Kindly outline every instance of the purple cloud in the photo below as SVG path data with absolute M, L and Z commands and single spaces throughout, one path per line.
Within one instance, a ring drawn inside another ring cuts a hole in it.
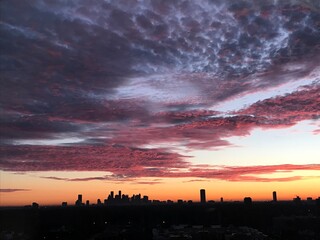
M 14 145 L 16 146 L 1 146 L 0 150 L 2 158 L 0 164 L 1 169 L 9 171 L 48 171 L 53 170 L 57 171 L 61 170 L 94 171 L 110 171 L 116 174 L 122 174 L 122 169 L 127 169 L 126 176 L 131 177 L 130 171 L 133 176 L 135 171 L 142 171 L 146 167 L 175 167 L 180 168 L 186 164 L 184 158 L 187 157 L 176 153 L 166 152 L 166 150 L 134 148 L 117 145 L 109 146 L 52 146 Z
M 138 172 L 143 171 L 145 176 L 186 176 L 171 173 L 170 168 L 185 169 L 192 168 L 190 176 L 201 177 L 206 175 L 188 163 L 188 157 L 178 153 L 179 146 L 190 150 L 212 149 L 216 150 L 233 145 L 226 138 L 234 136 L 247 136 L 255 127 L 268 129 L 292 126 L 303 120 L 318 120 L 320 111 L 319 82 L 320 40 L 319 13 L 315 8 L 297 4 L 244 1 L 162 1 L 145 0 L 141 1 L 78 1 L 72 2 L 35 0 L 28 3 L 14 0 L 1 3 L 0 43 L 1 53 L 0 59 L 1 83 L 0 106 L 1 158 L 0 169 L 7 171 L 87 170 L 91 171 L 102 170 L 127 178 L 139 176 Z M 239 97 L 292 84 L 303 80 L 306 86 L 283 95 L 264 99 L 242 109 L 231 112 L 215 111 L 216 106 Z M 251 176 L 230 176 L 230 180 L 235 179 L 250 180 Z M 208 175 L 217 176 L 217 172 L 208 170 Z M 67 139 L 78 139 L 74 143 Z M 104 180 L 104 178 L 83 180 Z M 156 147 L 165 144 L 164 148 Z

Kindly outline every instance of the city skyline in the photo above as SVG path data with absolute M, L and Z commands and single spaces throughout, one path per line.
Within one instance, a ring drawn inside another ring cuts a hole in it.
M 72 201 L 69 202 L 64 200 L 54 204 L 42 204 L 34 200 L 31 205 L 27 204 L 23 206 L 25 207 L 30 206 L 36 208 L 40 207 L 53 206 L 63 206 L 61 207 L 74 206 L 78 207 L 85 206 L 121 206 L 130 205 L 169 204 L 203 204 L 226 203 L 237 203 L 242 202 L 245 204 L 250 204 L 253 202 L 260 202 L 262 203 L 271 202 L 275 203 L 280 202 L 285 202 L 287 203 L 291 201 L 294 203 L 301 203 L 301 201 L 305 201 L 309 204 L 313 202 L 320 202 L 320 195 L 316 198 L 310 197 L 302 198 L 297 195 L 292 199 L 282 199 L 278 200 L 276 191 L 273 191 L 270 195 L 270 199 L 258 200 L 260 199 L 253 199 L 249 196 L 245 196 L 241 199 L 234 200 L 230 199 L 226 201 L 224 200 L 223 196 L 219 198 L 213 199 L 207 199 L 205 189 L 199 189 L 199 198 L 195 200 L 177 198 L 179 199 L 169 199 L 163 200 L 149 198 L 149 195 L 142 195 L 141 193 L 129 195 L 129 194 L 122 193 L 122 190 L 119 190 L 117 195 L 114 191 L 112 191 L 104 196 L 106 198 L 96 198 L 93 202 L 92 199 L 88 199 L 81 193 L 77 193 L 77 198 L 74 202 Z M 10 207 L 11 205 L 6 206 L 1 207 Z M 23 205 L 16 205 L 21 207 Z
M 0 96 L 0 206 L 26 205 L 36 201 L 44 205 L 59 204 L 61 200 L 69 202 L 80 192 L 91 202 L 104 195 L 106 189 L 121 189 L 130 195 L 141 191 L 154 200 L 184 199 L 194 201 L 199 199 L 198 189 L 206 189 L 206 200 L 242 201 L 248 195 L 254 200 L 289 200 L 298 195 L 303 199 L 320 197 L 320 190 L 314 187 L 320 184 L 320 66 L 320 6 L 308 1 L 296 0 L 284 1 L 226 0 L 172 1 L 152 0 L 124 1 L 120 0 L 68 1 L 35 0 L 31 1 L 1 1 L 0 6 L 1 89 Z
M 0 207 L 0 236 L 5 239 L 10 239 L 14 236 L 23 236 L 29 239 L 90 239 L 94 238 L 103 239 L 138 239 L 155 240 L 176 238 L 183 239 L 207 240 L 218 239 L 227 239 L 231 237 L 237 239 L 266 239 L 293 240 L 308 239 L 319 236 L 319 217 L 320 197 L 313 199 L 309 197 L 305 200 L 297 196 L 290 201 L 269 201 L 257 202 L 249 196 L 244 197 L 242 201 L 232 202 L 223 202 L 205 201 L 206 189 L 200 189 L 198 202 L 179 200 L 175 202 L 169 200 L 165 201 L 153 200 L 139 193 L 130 197 L 121 191 L 110 191 L 105 200 L 97 199 L 97 203 L 90 203 L 83 194 L 78 194 L 75 204 L 64 202 L 59 206 L 46 206 L 34 202 L 30 205 L 21 207 Z M 272 191 L 272 198 L 276 195 L 276 191 Z

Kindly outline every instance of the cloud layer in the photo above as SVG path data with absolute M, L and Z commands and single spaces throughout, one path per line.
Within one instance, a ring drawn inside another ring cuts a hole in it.
M 65 181 L 109 181 L 117 183 L 117 182 L 130 181 L 135 184 L 147 184 L 152 185 L 161 183 L 158 178 L 197 178 L 193 180 L 188 181 L 216 180 L 220 180 L 238 182 L 236 181 L 245 182 L 283 182 L 301 180 L 311 178 L 319 178 L 319 176 L 301 176 L 301 174 L 297 174 L 289 177 L 273 175 L 273 174 L 284 173 L 292 175 L 296 171 L 304 170 L 305 171 L 311 170 L 315 171 L 320 170 L 320 165 L 316 164 L 300 165 L 285 164 L 281 165 L 250 166 L 224 166 L 200 165 L 196 166 L 189 165 L 187 169 L 170 169 L 170 170 L 162 168 L 154 169 L 145 168 L 145 170 L 136 172 L 127 174 L 125 169 L 120 170 L 118 174 L 107 175 L 100 177 L 78 178 L 44 177 L 46 179 Z M 148 181 L 138 181 L 138 179 L 142 177 L 152 178 Z
M 26 2 L 14 1 L 2 1 L 0 26 L 1 70 L 0 110 L 1 154 L 0 169 L 7 171 L 90 170 L 102 170 L 110 172 L 116 176 L 137 177 L 143 172 L 142 177 L 195 177 L 218 178 L 216 170 L 194 169 L 187 154 L 182 154 L 180 150 L 223 149 L 233 144 L 227 138 L 235 136 L 247 136 L 255 128 L 273 129 L 292 126 L 304 120 L 320 121 L 320 77 L 318 63 L 320 59 L 320 14 L 315 8 L 295 3 L 273 3 L 258 1 L 168 1 L 152 0 L 130 1 L 53 1 L 35 0 Z M 233 104 L 242 97 L 271 91 L 275 93 L 231 112 L 217 111 L 219 104 Z M 224 180 L 250 180 L 251 177 L 234 174 L 229 178 L 227 172 L 231 169 L 225 169 Z M 276 94 L 288 86 L 297 86 L 283 94 Z M 188 174 L 172 173 L 172 169 L 187 170 Z M 319 170 L 317 165 L 306 165 L 306 168 Z
M 22 191 L 29 191 L 29 189 L 16 189 L 10 188 L 6 189 L 2 188 L 1 190 L 0 188 L 0 193 L 10 193 Z

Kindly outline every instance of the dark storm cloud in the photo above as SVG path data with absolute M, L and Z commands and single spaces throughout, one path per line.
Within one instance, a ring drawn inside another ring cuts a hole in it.
M 289 95 L 261 101 L 241 111 L 235 111 L 231 117 L 207 108 L 242 95 L 252 93 L 311 76 L 318 66 L 320 47 L 320 13 L 312 8 L 297 4 L 281 3 L 275 4 L 263 1 L 163 1 L 154 0 L 132 1 L 117 0 L 103 1 L 58 1 L 36 0 L 29 1 L 5 0 L 0 5 L 1 88 L 0 92 L 2 160 L 1 169 L 13 171 L 66 170 L 104 170 L 122 174 L 122 167 L 142 169 L 146 167 L 155 168 L 144 171 L 152 173 L 163 172 L 160 168 L 187 167 L 184 156 L 172 152 L 177 145 L 193 149 L 203 149 L 225 147 L 231 145 L 225 137 L 249 135 L 252 129 L 259 127 L 268 128 L 291 126 L 302 120 L 319 118 L 319 105 L 318 84 Z M 32 146 L 35 140 L 67 139 L 74 137 L 81 139 L 79 143 L 66 146 Z M 173 144 L 172 149 L 144 149 L 150 144 Z M 29 140 L 30 146 L 10 145 L 19 144 L 19 140 Z M 138 174 L 125 170 L 126 177 Z M 92 156 L 89 164 L 85 163 L 88 155 Z M 266 111 L 274 114 L 266 115 Z

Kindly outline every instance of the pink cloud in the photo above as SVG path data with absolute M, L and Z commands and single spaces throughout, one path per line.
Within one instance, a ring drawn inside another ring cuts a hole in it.
M 190 149 L 217 149 L 232 145 L 225 139 L 234 136 L 244 136 L 249 135 L 251 130 L 258 127 L 269 128 L 287 127 L 295 124 L 299 121 L 319 118 L 320 108 L 319 85 L 313 85 L 287 95 L 273 98 L 258 102 L 238 112 L 233 116 L 219 116 L 215 111 L 193 110 L 174 112 L 163 112 L 154 116 L 147 116 L 151 119 L 159 118 L 156 124 L 138 126 L 140 125 L 133 121 L 126 124 L 116 123 L 110 126 L 112 130 L 100 128 L 98 130 L 89 131 L 85 134 L 93 139 L 105 134 L 109 137 L 98 145 L 43 146 L 23 145 L 4 145 L 0 147 L 1 157 L 0 168 L 7 171 L 47 171 L 51 170 L 60 171 L 70 170 L 83 171 L 109 171 L 115 176 L 97 177 L 71 180 L 74 181 L 105 180 L 118 181 L 141 177 L 193 177 L 209 179 L 221 179 L 229 181 L 287 181 L 302 179 L 301 175 L 287 178 L 268 178 L 255 176 L 261 174 L 270 174 L 278 171 L 319 170 L 319 165 L 279 165 L 275 166 L 231 167 L 213 168 L 209 166 L 193 165 L 187 161 L 189 157 L 175 152 L 175 145 L 184 146 Z M 147 145 L 151 145 L 164 144 L 171 146 L 166 149 L 156 148 L 143 148 Z M 40 128 L 35 123 L 34 128 Z M 64 179 L 52 178 L 58 180 L 70 180 Z
M 319 135 L 320 133 L 320 129 L 316 129 L 316 131 L 315 129 L 313 133 L 317 135 Z
M 300 121 L 316 119 L 320 117 L 320 85 L 311 85 L 301 90 L 285 95 L 260 101 L 252 105 L 247 108 L 234 113 L 234 116 L 229 116 L 225 117 L 216 115 L 217 113 L 213 111 L 187 111 L 162 113 L 157 115 L 161 120 L 166 119 L 163 123 L 167 123 L 162 126 L 130 127 L 130 125 L 121 129 L 116 132 L 112 140 L 114 143 L 137 146 L 148 144 L 171 143 L 185 146 L 191 149 L 213 149 L 232 145 L 225 139 L 234 136 L 243 136 L 250 135 L 251 130 L 258 127 L 268 129 L 280 128 L 293 126 Z
M 320 83 L 315 85 L 307 86 L 302 90 L 291 93 L 284 96 L 280 96 L 273 98 L 267 99 L 256 103 L 243 110 L 238 112 L 238 114 L 245 114 L 265 117 L 274 121 L 285 121 L 290 122 L 294 124 L 299 121 L 320 118 Z
M 284 182 L 302 180 L 310 178 L 310 176 L 305 176 L 295 173 L 295 176 L 285 177 L 273 177 L 272 175 L 280 172 L 291 173 L 302 170 L 305 171 L 320 171 L 320 164 L 293 165 L 293 164 L 272 165 L 258 166 L 220 166 L 210 165 L 202 167 L 190 164 L 183 168 L 174 170 L 165 168 L 159 168 L 155 171 L 147 168 L 142 171 L 133 172 L 128 169 L 121 169 L 120 172 L 122 177 L 118 178 L 113 175 L 107 175 L 103 177 L 77 178 L 69 178 L 45 177 L 46 178 L 55 180 L 74 181 L 87 181 L 98 180 L 116 182 L 124 182 L 128 181 L 143 184 L 157 184 L 162 182 L 158 179 L 154 179 L 153 181 L 143 181 L 137 179 L 145 177 L 170 178 L 198 178 L 189 181 L 207 181 L 213 179 L 236 182 Z M 271 177 L 258 176 L 262 174 L 265 175 L 267 174 Z
M 175 153 L 168 152 L 158 149 L 151 149 L 133 148 L 116 145 L 110 146 L 46 146 L 18 145 L 14 146 L 0 146 L 0 150 L 2 158 L 0 165 L 1 169 L 11 171 L 26 171 L 73 170 L 82 171 L 86 170 L 93 171 L 109 171 L 117 173 L 121 173 L 123 169 L 130 169 L 133 173 L 136 171 L 142 171 L 144 167 L 175 167 L 179 168 L 185 166 L 185 156 Z
M 174 125 L 156 126 L 138 128 L 138 127 L 133 128 L 129 126 L 118 130 L 111 141 L 114 143 L 132 146 L 139 146 L 147 144 L 171 143 L 185 146 L 191 149 L 212 149 L 230 146 L 232 144 L 225 139 L 232 136 L 244 136 L 249 135 L 251 130 L 257 127 L 273 128 L 278 127 L 286 127 L 294 125 L 289 121 L 285 120 L 271 119 L 264 117 L 257 117 L 246 115 L 237 115 L 239 116 L 223 117 L 202 117 L 184 122 L 180 119 L 182 123 Z
M 293 173 L 299 170 L 309 170 L 320 171 L 320 164 L 315 164 L 295 165 L 291 164 L 256 166 L 222 166 L 194 164 L 187 161 L 189 157 L 169 151 L 165 149 L 147 149 L 119 146 L 121 145 L 74 146 L 46 146 L 18 145 L 1 147 L 0 148 L 2 159 L 0 163 L 1 170 L 22 172 L 35 171 L 106 171 L 112 174 L 100 177 L 76 178 L 71 179 L 52 176 L 47 178 L 55 180 L 78 181 L 104 180 L 117 182 L 122 181 L 133 181 L 136 179 L 145 177 L 160 178 L 190 178 L 217 179 L 229 181 L 290 181 L 303 179 L 303 176 L 280 177 L 272 178 L 271 174 L 282 172 L 289 173 Z M 270 177 L 260 177 L 261 174 L 270 174 Z

